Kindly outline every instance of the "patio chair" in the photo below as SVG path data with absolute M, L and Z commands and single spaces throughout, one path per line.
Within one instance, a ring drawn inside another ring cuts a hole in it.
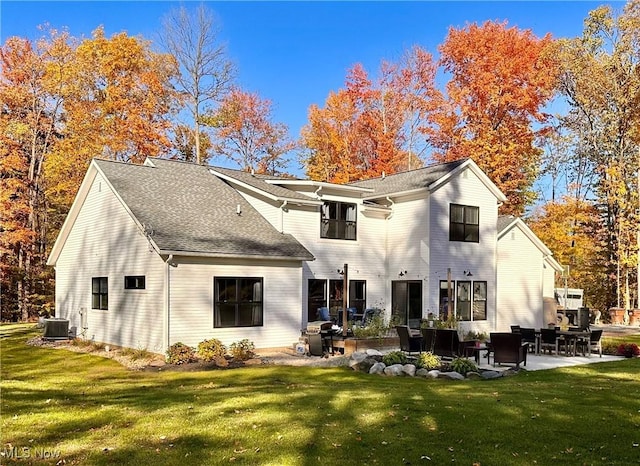
M 550 354 L 558 354 L 559 344 L 559 339 L 555 326 L 554 328 L 540 329 L 540 334 L 539 351 L 544 352 L 549 349 Z
M 492 365 L 501 364 L 515 364 L 518 370 L 521 363 L 526 366 L 526 361 L 529 343 L 523 342 L 520 334 L 504 332 L 505 333 L 490 333 L 490 338 L 494 361 Z
M 327 307 L 321 307 L 317 309 L 317 320 L 322 321 L 331 321 L 330 317 L 329 308 Z
M 411 333 L 409 327 L 405 325 L 395 326 L 398 334 L 400 342 L 400 350 L 404 352 L 409 354 L 417 352 L 420 353 L 422 352 L 422 343 L 423 339 L 422 335 L 415 335 Z
M 581 351 L 583 355 L 591 355 L 592 351 L 597 350 L 601 358 L 602 356 L 602 346 L 601 339 L 603 331 L 602 328 L 598 330 L 592 330 L 590 333 L 589 339 L 583 338 L 578 339 L 577 344 L 577 350 Z
M 535 349 L 536 341 L 536 332 L 534 328 L 529 328 L 521 327 L 519 332 L 522 337 L 522 341 L 528 343 L 530 351 L 535 352 L 536 348 Z
M 510 328 L 512 333 L 519 333 L 521 328 L 520 327 L 519 325 L 511 325 Z

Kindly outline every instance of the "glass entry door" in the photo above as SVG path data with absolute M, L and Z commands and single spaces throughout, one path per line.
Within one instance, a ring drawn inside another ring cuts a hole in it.
M 392 281 L 392 317 L 399 325 L 408 325 L 412 328 L 419 328 L 422 315 L 422 281 Z

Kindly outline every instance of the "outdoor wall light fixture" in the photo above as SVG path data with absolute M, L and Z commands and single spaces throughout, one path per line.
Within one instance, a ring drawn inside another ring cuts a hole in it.
M 402 269 L 399 273 L 399 277 L 400 275 L 401 277 L 407 275 L 408 271 L 407 273 L 407 270 L 402 271 Z
M 339 269 L 337 269 L 336 272 L 341 275 L 344 275 L 344 271 Z
M 468 277 L 469 277 L 473 276 L 472 272 L 470 271 L 463 271 L 463 274 Z

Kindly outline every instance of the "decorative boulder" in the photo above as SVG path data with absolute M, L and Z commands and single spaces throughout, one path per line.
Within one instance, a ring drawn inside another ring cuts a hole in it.
M 418 369 L 417 369 L 414 376 L 426 378 L 431 378 L 429 370 L 422 368 Z
M 379 351 L 375 349 L 367 349 L 366 352 L 367 356 L 368 356 L 376 360 L 377 361 L 382 361 L 383 354 Z
M 403 370 L 403 365 L 401 364 L 393 364 L 393 365 L 385 367 L 384 372 L 385 375 L 392 376 L 401 376 L 405 374 Z
M 403 365 L 403 372 L 409 376 L 414 377 L 416 372 L 416 366 L 412 364 L 407 364 Z
M 352 354 L 351 358 L 349 361 L 349 367 L 356 371 L 365 372 L 369 372 L 372 366 L 378 362 L 373 357 L 369 357 L 366 353 L 357 352 Z
M 371 374 L 384 374 L 384 370 L 386 367 L 385 363 L 380 362 L 376 362 L 369 370 L 370 375 Z
M 466 378 L 461 374 L 460 373 L 453 371 L 449 371 L 451 372 L 444 372 L 440 373 L 440 378 L 448 378 L 454 380 L 463 380 Z

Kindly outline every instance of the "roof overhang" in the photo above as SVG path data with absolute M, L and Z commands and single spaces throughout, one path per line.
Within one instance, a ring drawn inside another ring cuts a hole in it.
M 266 183 L 275 185 L 302 186 L 307 187 L 328 189 L 352 193 L 370 193 L 374 191 L 372 188 L 367 188 L 349 185 L 348 185 L 310 180 L 288 179 L 273 179 L 271 180 L 264 180 Z
M 310 198 L 308 200 L 297 197 L 278 196 L 256 187 L 220 172 L 211 167 L 208 172 L 228 182 L 245 189 L 251 192 L 256 193 L 269 199 L 280 202 L 286 201 L 291 204 L 298 205 L 323 205 L 322 201 Z
M 242 254 L 228 254 L 215 252 L 193 251 L 169 250 L 160 250 L 158 254 L 165 256 L 173 256 L 196 257 L 217 258 L 240 259 L 251 259 L 253 260 L 258 259 L 280 261 L 311 261 L 316 260 L 314 256 L 271 256 Z

